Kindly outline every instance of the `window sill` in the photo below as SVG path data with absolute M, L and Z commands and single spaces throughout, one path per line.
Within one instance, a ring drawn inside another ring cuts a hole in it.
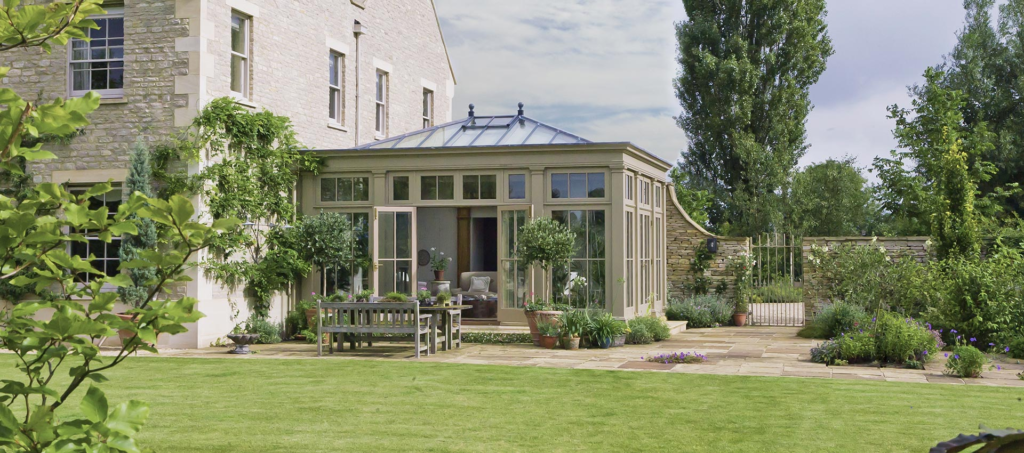
M 100 98 L 100 105 L 108 105 L 127 104 L 128 102 L 127 98 L 123 97 L 116 98 Z
M 328 121 L 327 126 L 328 128 L 345 132 L 348 132 L 348 129 L 344 126 L 338 123 Z
M 247 99 L 245 99 L 236 94 L 233 94 L 233 99 L 236 104 L 241 105 L 245 107 L 254 109 L 258 107 L 257 104 Z
M 385 136 L 378 133 L 375 133 L 374 138 L 375 141 L 383 140 L 386 138 Z

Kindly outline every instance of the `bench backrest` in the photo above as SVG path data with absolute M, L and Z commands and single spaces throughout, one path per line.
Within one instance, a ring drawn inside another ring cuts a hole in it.
M 421 329 L 418 302 L 403 303 L 393 302 L 359 303 L 342 302 L 321 302 L 317 304 L 321 311 L 321 324 L 325 331 L 352 332 L 412 333 Z

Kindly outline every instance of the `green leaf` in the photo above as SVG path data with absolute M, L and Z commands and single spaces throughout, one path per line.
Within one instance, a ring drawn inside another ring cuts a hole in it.
M 133 400 L 117 405 L 107 418 L 105 423 L 108 428 L 113 431 L 127 436 L 131 436 L 138 432 L 138 431 L 145 422 L 149 413 L 149 408 L 147 404 L 137 400 Z
M 108 412 L 108 405 L 107 400 L 103 392 L 98 388 L 94 386 L 90 386 L 81 402 L 80 407 L 82 413 L 91 421 L 95 423 L 101 422 L 107 418 Z
M 116 287 L 122 287 L 133 286 L 134 282 L 132 281 L 130 276 L 126 273 L 120 273 L 116 275 L 111 277 L 107 277 L 104 281 L 106 283 Z
M 187 199 L 179 195 L 173 195 L 169 201 L 171 208 L 171 215 L 177 225 L 182 225 L 190 221 L 194 213 L 194 208 L 191 202 Z

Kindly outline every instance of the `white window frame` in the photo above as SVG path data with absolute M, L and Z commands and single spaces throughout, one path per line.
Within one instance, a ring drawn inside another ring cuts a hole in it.
M 103 255 L 97 256 L 90 247 L 90 239 L 97 240 L 99 238 L 97 233 L 92 233 L 87 230 L 75 231 L 69 231 L 67 233 L 82 233 L 86 240 L 85 244 L 86 250 L 85 256 L 74 253 L 73 246 L 82 242 L 72 242 L 68 244 L 66 252 L 71 256 L 78 256 L 87 262 L 90 255 L 96 256 L 96 259 L 90 261 L 113 262 L 117 262 L 117 266 L 120 267 L 120 252 L 112 257 L 108 255 L 112 245 L 117 241 L 119 250 L 122 240 L 121 236 L 112 236 L 110 242 L 102 242 L 103 251 Z M 80 195 L 88 190 L 92 185 L 75 184 L 67 187 L 68 192 Z M 97 277 L 90 273 L 84 273 L 82 279 L 79 283 L 87 284 Z M 108 192 L 97 196 L 106 204 L 106 199 L 112 192 Z M 108 211 L 108 216 L 112 217 L 117 213 L 116 209 Z M 122 197 L 118 204 L 124 203 L 124 197 L 123 190 L 119 190 Z M 106 274 L 109 277 L 116 276 L 119 271 L 114 273 Z M 102 268 L 98 268 L 101 272 L 105 272 L 106 265 Z
M 88 47 L 88 42 L 78 39 L 73 38 L 67 43 L 68 47 L 67 58 L 68 62 L 67 69 L 68 73 L 67 84 L 69 97 L 80 97 L 91 91 L 95 92 L 103 98 L 124 98 L 124 61 L 125 61 L 123 52 L 125 35 L 124 30 L 124 26 L 122 24 L 122 56 L 119 60 L 110 58 L 93 60 L 90 53 L 88 60 L 73 60 L 75 42 L 85 42 Z M 119 61 L 121 62 L 122 78 L 122 88 L 95 90 L 90 89 L 80 90 L 74 90 L 74 71 L 72 65 L 84 63 L 91 65 L 93 63 L 115 63 Z M 124 8 L 119 6 L 117 7 L 106 7 L 106 13 L 101 15 L 90 16 L 91 20 L 118 18 L 124 19 Z M 87 35 L 90 32 L 86 30 Z M 109 50 L 109 46 L 105 48 Z
M 423 128 L 425 129 L 434 126 L 434 90 L 427 88 L 423 88 Z
M 231 82 L 229 77 L 229 89 L 233 97 L 245 100 L 250 100 L 250 93 L 251 42 L 252 17 L 238 10 L 231 10 L 231 26 L 233 29 L 233 23 L 236 17 L 240 19 L 242 27 L 242 34 L 244 37 L 244 52 L 240 53 L 235 51 L 231 46 L 229 38 L 229 49 L 231 58 L 238 57 L 242 60 L 241 71 L 241 91 L 236 91 L 230 86 Z M 229 62 L 229 75 L 232 67 L 234 62 Z
M 388 118 L 389 72 L 379 69 L 376 71 L 375 82 L 375 136 L 378 138 L 386 138 L 388 133 Z
M 334 110 L 329 109 L 329 121 L 334 124 L 341 126 L 345 126 L 345 102 L 344 95 L 345 57 L 344 53 L 332 49 L 329 52 L 329 63 L 333 61 L 336 74 L 330 74 L 328 79 L 329 95 L 329 100 L 328 104 L 330 107 L 330 101 L 334 100 Z M 331 83 L 331 76 L 336 76 L 337 85 Z

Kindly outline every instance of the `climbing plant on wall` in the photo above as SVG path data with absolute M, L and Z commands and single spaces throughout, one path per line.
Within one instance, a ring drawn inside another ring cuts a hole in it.
M 200 195 L 212 219 L 237 218 L 245 220 L 243 227 L 220 236 L 212 255 L 204 264 L 206 274 L 233 289 L 244 288 L 252 298 L 252 309 L 258 316 L 267 317 L 272 295 L 309 271 L 309 264 L 293 249 L 291 237 L 285 226 L 295 222 L 296 211 L 293 199 L 299 171 L 319 171 L 319 160 L 307 153 L 303 153 L 289 118 L 268 111 L 252 112 L 236 103 L 233 99 L 225 97 L 214 100 L 203 109 L 183 135 L 174 138 L 171 145 L 159 151 L 156 158 L 158 173 L 164 178 L 165 190 L 186 191 Z M 175 160 L 195 162 L 210 162 L 194 175 L 167 170 Z

